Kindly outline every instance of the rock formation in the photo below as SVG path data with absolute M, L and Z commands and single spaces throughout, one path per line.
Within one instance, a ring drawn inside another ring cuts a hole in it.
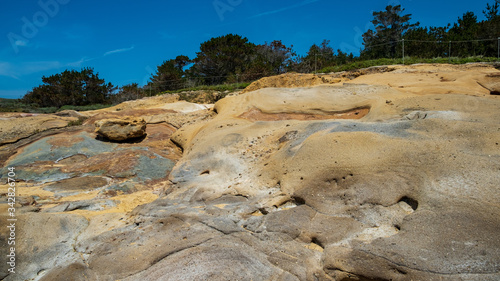
M 335 74 L 304 75 L 293 74 L 261 79 L 240 94 L 224 98 L 211 107 L 178 102 L 167 96 L 145 99 L 102 110 L 81 113 L 88 118 L 82 125 L 68 127 L 48 126 L 35 133 L 30 127 L 2 127 L 2 134 L 27 136 L 16 140 L 13 136 L 0 147 L 4 185 L 8 167 L 16 167 L 18 199 L 17 274 L 8 274 L 5 262 L 0 263 L 0 278 L 7 280 L 240 280 L 498 280 L 500 276 L 500 126 L 498 119 L 500 100 L 495 91 L 500 71 L 486 63 L 461 66 L 441 65 L 393 66 Z M 146 137 L 134 143 L 98 141 L 92 127 L 97 120 L 128 117 L 142 117 L 147 124 Z M 39 119 L 69 122 L 77 117 L 46 116 L 5 116 L 9 124 L 46 124 Z M 6 253 L 7 230 L 0 229 L 1 251 Z M 6 204 L 0 204 L 0 214 L 6 214 Z
M 123 141 L 127 140 L 136 139 L 145 136 L 146 132 L 146 121 L 142 118 L 126 118 L 124 119 L 104 119 L 100 120 L 95 123 L 96 128 L 95 131 L 98 135 L 112 141 Z

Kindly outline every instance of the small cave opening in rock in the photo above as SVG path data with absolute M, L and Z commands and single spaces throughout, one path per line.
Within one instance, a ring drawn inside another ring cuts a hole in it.
M 417 209 L 419 205 L 418 201 L 412 198 L 405 196 L 404 196 L 397 202 L 404 202 L 408 204 L 414 211 L 417 210 Z
M 324 247 L 323 243 L 320 242 L 317 237 L 312 237 L 311 242 L 312 243 L 317 245 L 321 248 L 324 249 Z
M 202 175 L 209 175 L 210 173 L 210 171 L 208 170 L 204 170 L 204 171 L 199 174 Z
M 304 199 L 301 197 L 297 196 L 293 196 L 292 199 L 294 203 L 298 206 L 306 204 L 305 203 L 305 199 Z
M 264 208 L 259 208 L 259 211 L 264 215 L 266 215 L 270 213 Z
M 107 143 L 129 144 L 138 144 L 142 142 L 147 138 L 147 134 L 144 134 L 143 136 L 132 138 L 121 140 L 112 140 L 104 136 L 97 134 L 95 138 L 95 140 Z

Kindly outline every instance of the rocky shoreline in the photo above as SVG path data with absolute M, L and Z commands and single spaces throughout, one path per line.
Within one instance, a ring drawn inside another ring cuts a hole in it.
M 190 104 L 169 96 L 147 98 L 96 111 L 53 115 L 0 114 L 0 159 L 2 163 L 0 209 L 1 221 L 8 220 L 8 168 L 16 168 L 16 273 L 9 273 L 7 262 L 0 263 L 0 280 L 368 280 L 498 280 L 500 276 L 500 123 L 499 70 L 488 64 L 392 66 L 339 74 L 290 74 L 260 79 L 242 92 L 227 97 L 212 105 Z M 9 228 L 0 229 L 0 255 L 9 255 Z M 109 125 L 105 134 L 96 132 L 95 123 L 100 127 Z

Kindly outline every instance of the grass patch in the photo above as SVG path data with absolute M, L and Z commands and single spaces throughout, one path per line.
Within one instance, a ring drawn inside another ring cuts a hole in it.
M 68 122 L 68 125 L 66 126 L 70 127 L 75 126 L 79 126 L 83 124 L 88 118 L 89 117 L 78 117 L 78 119 L 73 121 Z
M 356 61 L 348 64 L 327 67 L 318 71 L 318 73 L 328 73 L 355 70 L 377 66 L 394 65 L 408 65 L 422 63 L 458 64 L 462 64 L 480 62 L 499 62 L 498 58 L 492 57 L 485 57 L 475 56 L 477 57 L 457 58 L 459 57 L 447 58 L 440 58 L 426 59 L 420 58 L 406 57 L 403 62 L 403 58 L 391 59 L 384 58 L 380 59 Z M 205 85 L 177 90 L 165 91 L 157 95 L 168 94 L 179 94 L 180 100 L 185 100 L 189 102 L 202 103 L 214 103 L 223 98 L 228 94 L 235 91 L 244 89 L 252 83 L 233 83 L 231 84 L 226 84 L 205 86 Z M 65 110 L 86 111 L 103 109 L 113 106 L 112 104 L 99 104 L 83 106 L 72 106 L 68 105 L 60 108 L 54 107 L 47 107 L 41 108 L 34 104 L 27 104 L 23 103 L 18 99 L 12 99 L 0 98 L 0 112 L 14 112 L 37 113 L 43 113 L 47 114 Z M 198 91 L 204 91 L 207 93 L 193 93 Z
M 10 99 L 0 98 L 0 112 L 13 112 L 36 113 L 47 114 L 54 113 L 65 110 L 85 111 L 102 109 L 103 108 L 111 107 L 113 105 L 104 105 L 100 104 L 83 106 L 64 106 L 60 108 L 56 107 L 39 107 L 33 104 L 26 104 L 17 99 Z
M 160 93 L 157 95 L 168 94 L 179 93 L 193 91 L 216 91 L 223 92 L 227 91 L 231 92 L 242 89 L 246 88 L 247 86 L 251 84 L 252 83 L 234 83 L 232 84 L 227 84 L 215 85 L 205 86 L 205 85 L 194 87 L 187 88 L 178 90 L 166 91 Z
M 327 67 L 322 69 L 317 72 L 321 73 L 325 73 L 347 71 L 366 68 L 375 66 L 394 65 L 402 64 L 407 65 L 422 63 L 426 63 L 455 64 L 462 64 L 478 62 L 498 62 L 498 58 L 488 57 L 476 57 L 460 58 L 456 57 L 448 58 L 438 58 L 428 59 L 408 57 L 403 60 L 402 58 L 394 59 L 385 59 L 387 58 L 372 60 L 357 61 L 349 64 L 334 66 Z
M 211 91 L 205 91 L 201 92 L 195 91 L 191 92 L 191 91 L 182 92 L 178 93 L 179 97 L 179 100 L 183 100 L 192 103 L 208 104 L 212 104 L 223 98 L 227 96 L 228 92 L 221 92 L 215 91 L 209 90 Z
M 206 85 L 188 88 L 178 90 L 166 91 L 160 93 L 157 95 L 170 94 L 179 94 L 179 100 L 183 100 L 188 102 L 195 103 L 212 104 L 225 97 L 230 93 L 235 91 L 244 89 L 252 83 L 234 83 L 230 84 L 213 85 L 207 86 Z
M 21 102 L 17 99 L 10 99 L 0 98 L 0 112 L 27 112 L 26 109 L 31 108 L 32 108 L 32 106 L 25 104 Z
M 97 110 L 112 107 L 110 106 L 114 106 L 110 104 L 96 104 L 92 105 L 80 106 L 75 106 L 69 105 L 63 106 L 56 111 L 59 111 L 67 110 L 82 111 L 86 111 Z

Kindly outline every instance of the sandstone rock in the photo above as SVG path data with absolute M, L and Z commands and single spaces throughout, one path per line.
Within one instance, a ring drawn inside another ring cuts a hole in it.
M 31 213 L 19 216 L 16 225 L 16 243 L 17 259 L 16 273 L 8 275 L 4 280 L 26 280 L 31 279 L 40 273 L 45 272 L 55 267 L 65 265 L 71 264 L 81 259 L 78 253 L 73 250 L 72 241 L 87 227 L 88 223 L 83 216 L 59 214 L 52 214 Z M 8 247 L 7 243 L 0 243 L 0 250 L 7 252 Z M 5 262 L 0 267 L 2 273 L 8 273 Z M 1 234 L 5 231 L 3 228 Z
M 136 138 L 143 137 L 146 133 L 146 122 L 141 118 L 128 118 L 124 119 L 106 119 L 95 122 L 96 129 L 96 133 L 101 136 L 113 141 L 123 141 Z
M 42 281 L 63 280 L 83 281 L 92 280 L 98 280 L 98 277 L 88 269 L 88 267 L 81 263 L 74 263 L 67 266 L 60 266 L 53 269 L 47 274 L 43 276 L 40 280 Z
M 489 90 L 491 95 L 500 95 L 500 74 L 496 73 L 491 73 L 493 74 L 488 75 L 479 81 L 478 82 L 479 84 L 488 90 Z
M 55 115 L 63 117 L 83 117 L 84 115 L 74 110 L 65 110 L 55 113 Z
M 122 104 L 114 108 L 85 113 L 91 123 L 102 119 L 143 116 L 148 123 L 147 136 L 141 143 L 99 142 L 88 127 L 46 135 L 21 146 L 7 145 L 12 151 L 3 167 L 15 166 L 19 198 L 33 198 L 37 211 L 19 206 L 21 275 L 0 275 L 5 280 L 196 280 L 496 280 L 500 277 L 500 215 L 498 186 L 500 129 L 496 116 L 500 108 L 500 98 L 479 84 L 492 79 L 500 71 L 486 65 L 414 65 L 397 66 L 338 74 L 337 78 L 350 83 L 338 83 L 334 75 L 289 75 L 264 80 L 252 91 L 222 99 L 210 110 L 181 113 L 198 107 L 184 103 L 164 103 L 156 97 Z M 0 229 L 0 247 L 6 246 L 7 229 Z M 0 214 L 7 214 L 7 204 L 0 204 Z M 269 88 L 273 85 L 290 88 Z
M 50 130 L 67 127 L 68 123 L 78 119 L 73 117 L 63 117 L 52 115 L 44 115 L 46 114 L 36 115 L 21 115 L 9 117 L 4 119 L 0 119 L 0 146 L 5 144 L 14 143 L 22 139 Z

